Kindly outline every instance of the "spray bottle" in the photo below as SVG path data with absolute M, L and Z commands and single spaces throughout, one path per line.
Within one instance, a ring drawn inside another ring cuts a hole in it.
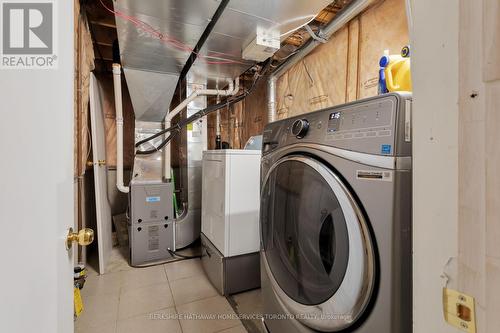
M 384 94 L 388 92 L 386 81 L 385 69 L 390 62 L 389 50 L 384 50 L 384 55 L 380 58 L 379 65 L 380 66 L 379 71 L 378 92 L 379 95 Z

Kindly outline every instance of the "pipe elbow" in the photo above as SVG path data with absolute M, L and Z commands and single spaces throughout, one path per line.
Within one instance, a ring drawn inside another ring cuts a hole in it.
M 234 91 L 234 83 L 232 79 L 227 79 L 227 81 L 229 85 L 229 87 L 227 91 L 231 91 L 230 92 Z
M 233 91 L 232 95 L 236 95 L 238 93 L 239 89 L 239 78 L 238 76 L 235 80 L 234 90 Z
M 129 193 L 129 187 L 127 187 L 122 184 L 117 184 L 117 188 L 120 192 L 125 193 Z
M 121 65 L 117 63 L 113 63 L 112 67 L 112 71 L 114 75 L 121 75 Z
M 127 186 L 123 185 L 123 180 L 118 179 L 116 183 L 116 187 L 118 190 L 119 191 L 123 193 L 128 193 L 130 190 L 131 189 Z M 123 175 L 122 176 L 123 178 Z

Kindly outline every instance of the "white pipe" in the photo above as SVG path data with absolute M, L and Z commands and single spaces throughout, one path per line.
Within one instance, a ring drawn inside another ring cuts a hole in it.
M 196 89 L 192 94 L 183 101 L 173 110 L 167 114 L 164 123 L 164 128 L 170 128 L 172 119 L 193 100 L 199 95 Z M 171 181 L 171 142 L 166 144 L 163 150 L 163 178 L 167 181 Z M 168 131 L 165 135 L 165 139 L 169 136 Z
M 406 0 L 405 2 L 406 8 L 406 12 L 408 25 L 408 29 L 410 37 L 410 44 L 411 46 L 413 31 L 413 5 L 412 0 Z
M 221 129 L 220 114 L 220 110 L 217 110 L 216 113 L 216 135 L 219 136 L 221 135 Z
M 276 93 L 277 77 L 275 76 L 271 76 L 268 82 L 268 122 L 274 122 L 276 119 L 277 114 L 276 107 L 277 109 L 276 102 Z
M 114 97 L 115 96 L 116 124 L 116 139 L 117 161 L 117 174 L 116 185 L 119 191 L 125 193 L 129 193 L 129 187 L 124 186 L 123 175 L 123 113 L 122 102 L 121 79 L 121 68 L 120 64 L 114 63 L 112 67 L 113 67 Z
M 219 108 L 216 112 L 216 136 L 219 137 L 220 137 L 221 133 L 221 122 L 220 115 L 220 111 Z M 217 95 L 216 102 L 216 104 L 219 104 L 220 102 L 220 95 Z M 217 85 L 217 90 L 218 88 L 218 83 Z
M 276 116 L 276 80 L 295 64 L 301 60 L 313 50 L 317 46 L 322 44 L 316 40 L 311 38 L 299 51 L 278 67 L 278 69 L 274 72 L 272 74 L 268 81 L 268 121 L 271 122 Z M 323 36 L 327 39 L 331 37 L 334 33 L 347 24 L 348 22 L 361 13 L 377 0 L 355 0 L 337 14 L 331 22 L 317 34 Z
M 199 96 L 231 96 L 236 94 L 239 90 L 239 78 L 236 78 L 234 85 L 232 79 L 228 79 L 229 86 L 227 90 L 211 89 L 197 89 L 189 96 L 171 111 L 166 115 L 164 122 L 164 128 L 170 128 L 172 119 L 184 109 L 188 104 Z M 171 147 L 170 142 L 164 147 L 163 154 L 163 177 L 166 181 L 170 181 L 171 177 Z M 169 135 L 165 134 L 165 138 Z

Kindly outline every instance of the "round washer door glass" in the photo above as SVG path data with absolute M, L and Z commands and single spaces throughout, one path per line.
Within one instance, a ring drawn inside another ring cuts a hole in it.
M 352 315 L 351 320 L 347 319 L 338 324 L 340 328 L 347 326 L 363 311 L 369 299 L 373 282 L 373 260 L 370 236 L 361 213 L 354 200 L 337 176 L 323 164 L 309 157 L 291 156 L 278 161 L 267 174 L 262 192 L 261 205 L 262 237 L 266 262 L 271 272 L 272 278 L 279 287 L 279 292 L 284 293 L 282 301 L 291 309 L 299 313 L 307 307 L 329 304 L 326 308 L 339 310 L 341 315 Z M 337 292 L 343 295 L 338 299 L 334 298 Z M 326 328 L 313 325 L 318 329 L 323 330 Z

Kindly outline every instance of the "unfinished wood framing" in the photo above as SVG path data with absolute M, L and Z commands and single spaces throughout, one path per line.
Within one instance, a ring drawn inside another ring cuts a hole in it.
M 277 81 L 277 107 L 278 119 L 297 115 L 376 95 L 378 80 L 379 60 L 386 49 L 391 54 L 399 54 L 402 47 L 409 43 L 409 38 L 405 4 L 404 0 L 386 0 L 378 3 L 360 15 L 332 36 L 326 44 L 321 45 L 294 66 Z M 233 112 L 221 111 L 222 127 L 222 140 L 230 143 L 232 148 L 239 148 L 250 136 L 261 133 L 267 121 L 267 102 L 266 81 L 264 77 L 254 93 L 245 99 L 243 112 Z M 215 147 L 215 114 L 208 117 L 209 135 L 209 149 Z
M 102 98 L 104 99 L 103 104 L 104 121 L 106 137 L 106 159 L 108 168 L 116 168 L 116 115 L 114 95 L 113 78 L 111 74 L 96 74 L 96 78 L 100 82 L 100 86 L 103 90 L 101 94 Z M 134 135 L 135 119 L 131 101 L 126 84 L 125 78 L 122 78 L 122 95 L 124 126 L 124 168 L 131 168 L 133 164 L 134 154 Z
M 75 157 L 74 161 L 75 165 L 75 177 L 82 176 L 85 172 L 87 159 L 90 148 L 90 141 L 88 117 L 89 93 L 90 73 L 94 68 L 94 53 L 88 24 L 85 16 L 80 11 L 79 2 L 75 0 L 75 94 Z
M 333 35 L 327 43 L 318 47 L 301 61 L 294 66 L 278 80 L 277 98 L 278 104 L 278 115 L 280 119 L 340 104 L 358 99 L 375 96 L 377 92 L 379 61 L 385 50 L 389 50 L 389 54 L 399 54 L 402 47 L 409 43 L 408 30 L 405 11 L 405 5 L 403 0 L 386 0 L 369 9 Z

